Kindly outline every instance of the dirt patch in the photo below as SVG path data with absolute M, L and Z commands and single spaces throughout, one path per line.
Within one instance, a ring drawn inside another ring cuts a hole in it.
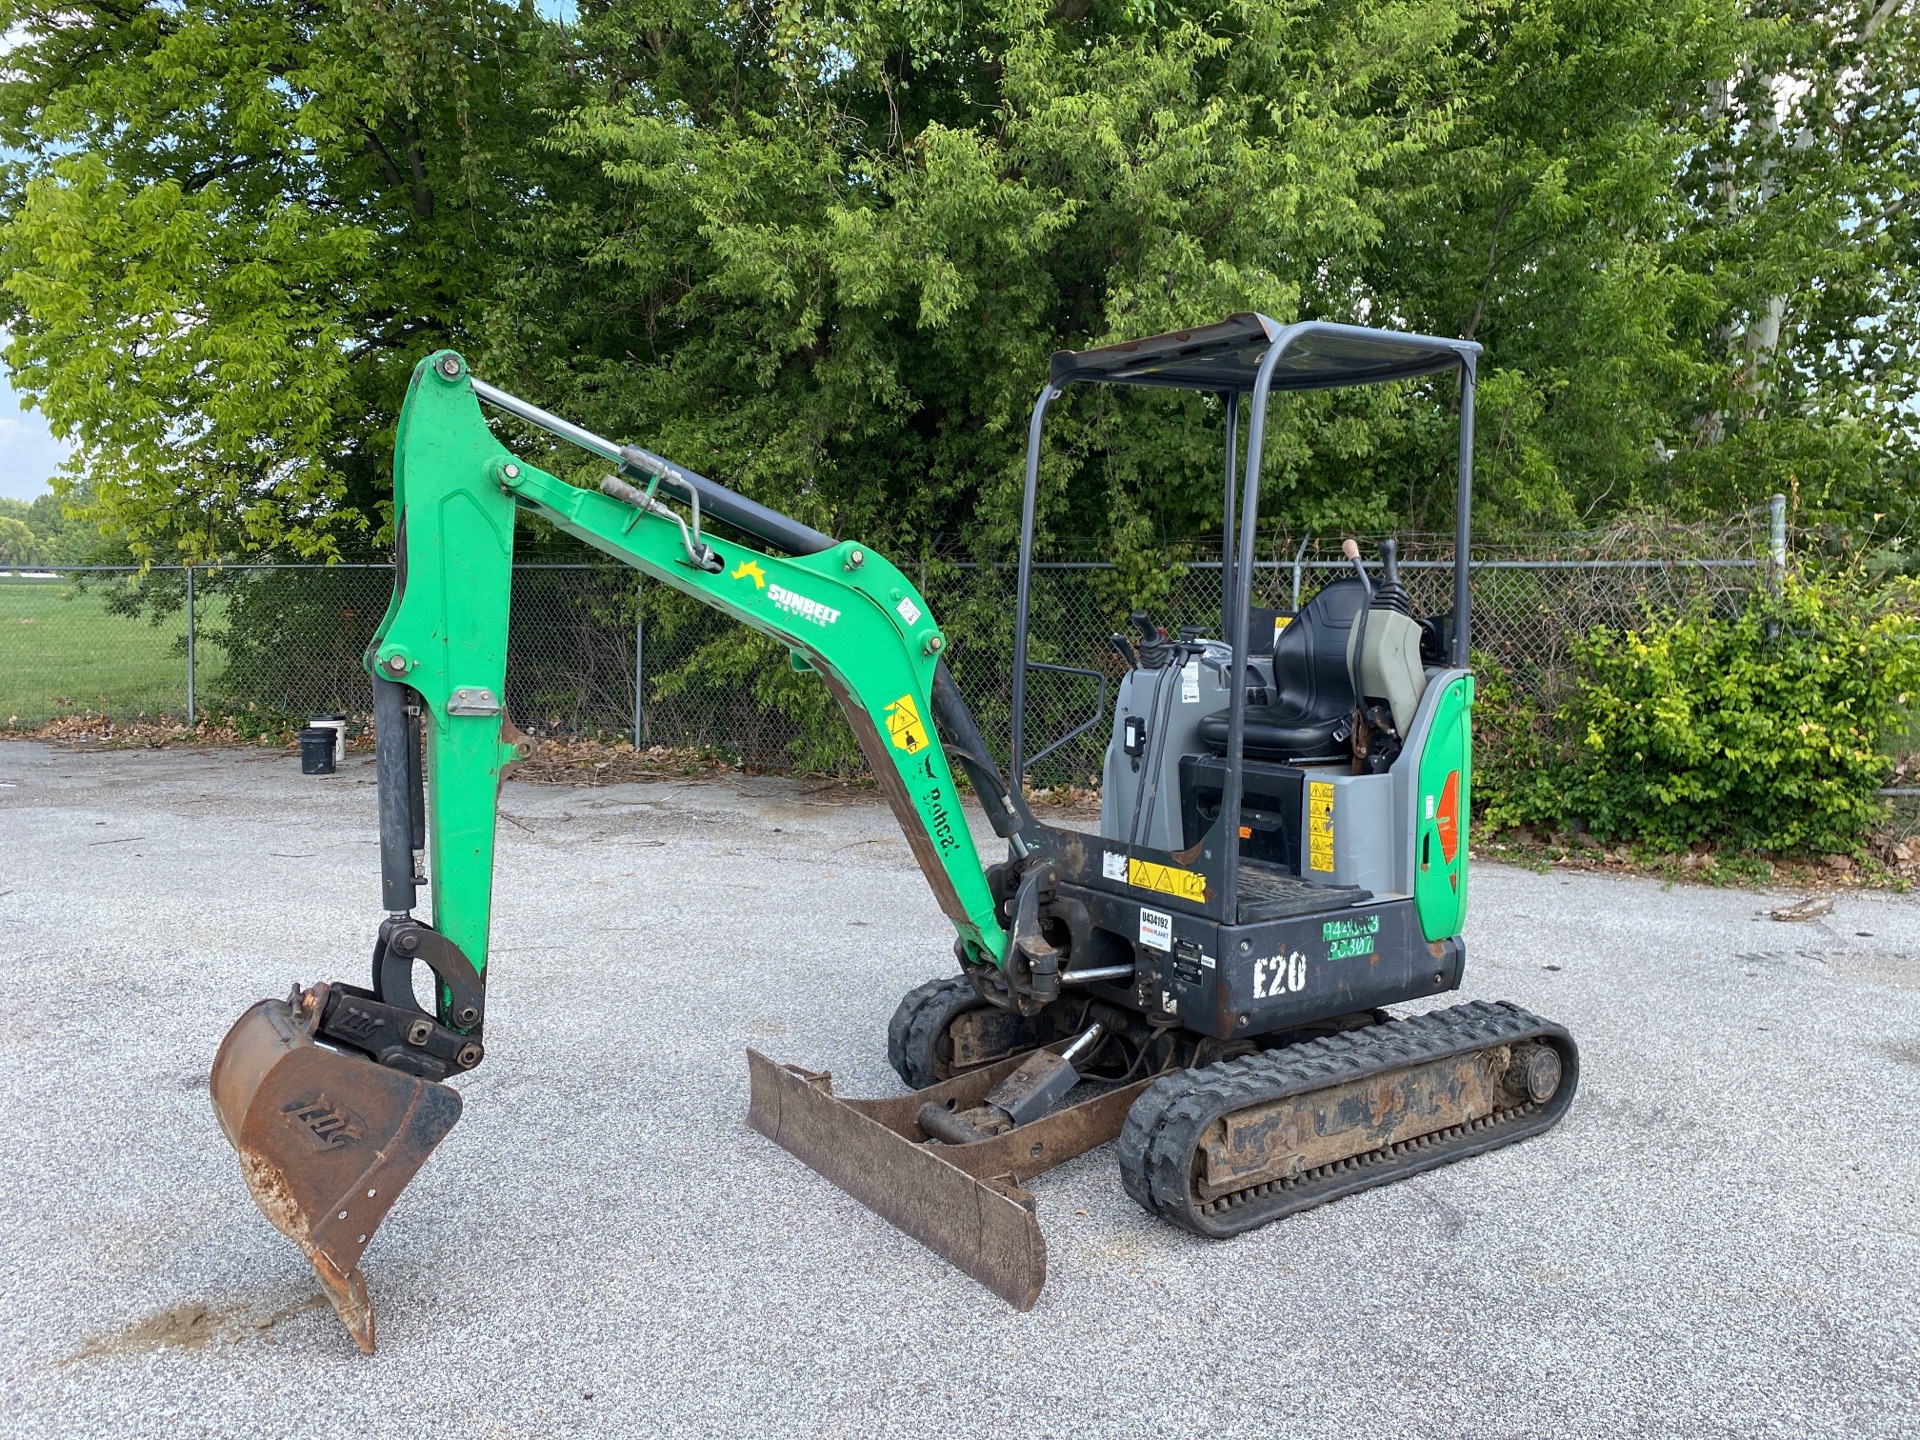
M 533 783 L 593 787 L 656 778 L 672 778 L 745 772 L 713 752 L 658 746 L 637 748 L 625 742 L 569 741 L 543 738 L 536 741 L 532 755 L 511 768 L 512 778 Z
M 124 749 L 165 749 L 177 746 L 223 746 L 288 749 L 297 749 L 297 727 L 263 726 L 247 717 L 213 716 L 192 725 L 165 715 L 153 721 L 122 721 L 91 714 L 74 714 L 59 717 L 32 731 L 0 725 L 0 739 L 29 739 L 77 750 Z M 369 748 L 356 741 L 349 741 L 349 749 Z
M 201 1302 L 186 1302 L 155 1313 L 121 1329 L 89 1337 L 59 1363 L 67 1365 L 94 1359 L 147 1354 L 170 1348 L 194 1350 L 213 1345 L 230 1345 L 250 1336 L 263 1336 L 285 1321 L 303 1313 L 328 1307 L 325 1295 L 316 1294 L 270 1311 L 247 1305 L 214 1307 Z

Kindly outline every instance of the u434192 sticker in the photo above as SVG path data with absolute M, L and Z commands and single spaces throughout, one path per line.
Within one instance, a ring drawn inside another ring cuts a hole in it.
M 1170 952 L 1172 947 L 1172 917 L 1168 913 L 1141 907 L 1139 922 L 1139 941 L 1145 946 L 1165 952 Z

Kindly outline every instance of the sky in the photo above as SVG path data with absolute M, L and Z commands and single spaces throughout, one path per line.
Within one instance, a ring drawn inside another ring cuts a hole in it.
M 29 500 L 49 491 L 49 478 L 65 459 L 70 448 L 52 437 L 41 414 L 22 410 L 4 367 L 0 365 L 0 496 Z

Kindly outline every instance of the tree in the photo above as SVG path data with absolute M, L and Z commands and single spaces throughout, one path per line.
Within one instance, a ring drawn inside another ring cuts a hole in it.
M 410 364 L 439 343 L 462 347 L 487 375 L 606 432 L 635 438 L 819 526 L 909 554 L 959 545 L 1002 554 L 1014 523 L 1026 418 L 1050 352 L 1213 319 L 1235 309 L 1413 327 L 1482 340 L 1480 515 L 1492 527 L 1562 526 L 1631 509 L 1741 505 L 1791 483 L 1826 517 L 1903 509 L 1870 496 L 1913 468 L 1902 397 L 1912 392 L 1912 23 L 1893 4 L 1754 14 L 1727 0 L 757 0 L 587 0 L 568 26 L 495 0 L 305 0 L 293 7 L 215 0 L 57 8 L 0 0 L 0 20 L 26 36 L 0 89 L 0 141 L 24 151 L 0 200 L 10 364 L 76 452 L 69 483 L 92 482 L 91 509 L 141 557 L 340 553 L 379 536 L 393 415 Z M 1051 544 L 1139 559 L 1217 524 L 1216 400 L 1090 391 L 1066 396 L 1050 429 L 1044 526 Z M 1451 465 L 1455 391 L 1440 383 L 1281 402 L 1268 437 L 1270 530 L 1438 526 Z
M 0 0 L 0 25 L 17 38 L 0 91 L 0 141 L 25 155 L 7 168 L 0 250 L 8 274 L 0 300 L 12 337 L 4 353 L 17 385 L 78 448 L 60 487 L 89 483 L 88 511 L 140 559 L 193 560 L 258 547 L 314 557 L 368 542 L 379 524 L 394 414 L 415 358 L 469 328 L 493 286 L 491 235 L 524 196 L 503 186 L 507 158 L 530 159 L 549 27 L 528 6 L 445 0 L 317 0 L 289 5 L 230 0 L 61 6 Z
M 45 547 L 40 537 L 21 519 L 12 514 L 0 512 L 0 567 L 21 567 L 45 564 Z
M 1434 143 L 1448 119 L 1416 95 L 1390 114 L 1355 114 L 1347 89 L 1404 89 L 1431 47 L 1395 5 L 1369 4 L 1356 22 L 1317 7 L 1202 5 L 1163 22 L 1119 6 L 1013 3 L 943 7 L 874 5 L 812 21 L 751 7 L 732 25 L 723 5 L 632 4 L 588 12 L 574 41 L 595 58 L 592 87 L 552 142 L 582 166 L 578 179 L 532 208 L 516 239 L 520 266 L 484 355 L 489 366 L 611 431 L 636 434 L 824 527 L 918 548 L 965 538 L 1003 548 L 1014 522 L 1024 422 L 1053 350 L 1214 319 L 1235 309 L 1349 316 L 1360 257 L 1380 236 L 1378 175 L 1397 149 Z M 1109 548 L 1190 535 L 1217 522 L 1217 406 L 1209 401 L 1074 393 L 1052 425 L 1051 527 L 1072 542 Z M 1272 448 L 1284 468 L 1352 446 L 1353 420 L 1395 403 L 1377 398 L 1291 409 Z M 1303 503 L 1319 513 L 1382 516 L 1387 506 L 1343 488 L 1324 462 Z
M 1801 517 L 1864 537 L 1901 538 L 1920 520 L 1920 476 L 1912 400 L 1920 383 L 1920 224 L 1913 181 L 1920 162 L 1920 40 L 1910 7 L 1893 0 L 1857 4 L 1786 0 L 1764 5 L 1725 84 L 1710 99 L 1713 130 L 1684 175 L 1695 224 L 1675 250 L 1679 264 L 1717 276 L 1722 304 L 1707 339 L 1715 370 L 1690 429 L 1673 435 L 1673 491 L 1699 507 L 1749 503 L 1773 488 L 1794 492 Z

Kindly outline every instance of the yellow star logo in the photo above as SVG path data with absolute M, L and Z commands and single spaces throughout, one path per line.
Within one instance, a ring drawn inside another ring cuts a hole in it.
M 730 578 L 736 579 L 751 578 L 757 589 L 766 589 L 765 573 L 755 560 L 745 560 L 730 573 Z

